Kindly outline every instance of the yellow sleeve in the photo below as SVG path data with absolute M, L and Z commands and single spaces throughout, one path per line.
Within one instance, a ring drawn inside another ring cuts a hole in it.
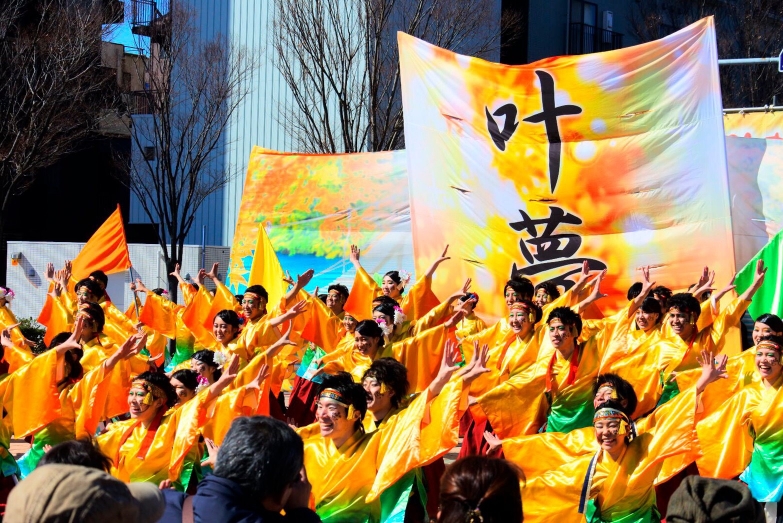
M 697 330 L 700 331 L 708 327 L 714 322 L 715 316 L 712 305 L 712 300 L 708 299 L 700 303 L 700 314 L 698 319 L 696 325 Z
M 737 298 L 730 302 L 728 306 L 722 309 L 720 313 L 715 318 L 711 327 L 710 334 L 713 342 L 716 348 L 716 352 L 731 355 L 741 354 L 742 350 L 740 321 L 742 316 L 751 302 Z
M 57 298 L 52 298 L 51 305 L 51 309 L 48 323 L 44 324 L 47 328 L 44 341 L 48 346 L 53 338 L 58 334 L 62 332 L 70 332 L 73 325 L 73 309 L 69 308 L 63 301 L 63 295 Z
M 222 310 L 233 310 L 238 313 L 241 312 L 241 308 L 235 297 L 223 282 L 217 281 L 216 288 L 214 296 L 211 301 L 211 307 L 209 313 L 202 319 L 202 323 L 205 329 L 211 331 L 215 315 Z
M 410 320 L 415 321 L 423 317 L 440 303 L 440 301 L 431 289 L 431 280 L 425 276 L 421 276 L 410 288 L 407 293 L 400 301 L 400 305 L 406 315 Z
M 216 343 L 210 327 L 208 330 L 205 326 L 207 317 L 211 322 L 213 318 L 209 316 L 212 305 L 212 297 L 202 285 L 199 289 L 189 304 L 185 309 L 181 317 L 184 324 L 192 333 L 197 343 L 205 347 L 211 347 Z
M 337 346 L 342 338 L 344 329 L 340 318 L 336 316 L 316 297 L 310 297 L 308 300 L 308 306 L 311 310 L 311 314 L 302 332 L 302 338 L 307 341 L 311 342 L 328 353 L 332 352 Z
M 443 323 L 448 317 L 452 309 L 450 304 L 444 302 L 439 304 L 438 304 L 418 319 L 413 321 L 413 325 L 411 331 L 413 336 Z
M 706 417 L 697 424 L 696 429 L 702 452 L 696 460 L 701 476 L 730 479 L 739 475 L 750 463 L 754 443 L 749 424 L 751 411 L 758 404 L 761 397 L 756 388 L 747 388 L 736 394 L 720 408 Z
M 441 393 L 443 397 L 438 405 L 430 412 L 436 415 L 429 420 L 431 429 L 423 440 L 422 425 L 428 413 L 428 401 L 427 394 L 422 394 L 415 398 L 408 407 L 386 422 L 373 436 L 379 438 L 376 479 L 365 499 L 370 504 L 387 488 L 392 485 L 407 472 L 427 463 L 450 450 L 456 444 L 458 424 L 457 412 L 462 396 L 462 379 L 455 379 L 448 383 Z M 436 436 L 437 432 L 446 433 Z
M 175 339 L 176 335 L 176 312 L 177 304 L 153 293 L 150 293 L 146 298 L 144 306 L 141 308 L 139 321 L 150 327 L 150 328 L 171 339 Z
M 98 425 L 103 418 L 106 401 L 110 392 L 111 382 L 107 379 L 112 373 L 106 373 L 104 364 L 99 366 L 86 373 L 83 378 L 70 389 L 67 397 L 72 406 L 75 415 L 74 424 L 75 438 L 90 437 L 96 433 Z M 127 368 L 127 363 L 120 361 L 115 368 L 121 367 L 120 372 Z M 127 393 L 125 397 L 127 411 Z
M 411 392 L 420 392 L 427 388 L 439 372 L 448 331 L 442 326 L 437 326 L 413 337 L 392 345 L 390 355 L 405 366 L 408 370 L 408 377 Z M 387 355 L 389 350 L 385 347 L 382 355 Z
M 59 417 L 61 412 L 61 404 L 56 380 L 57 355 L 54 351 L 50 350 L 35 358 L 32 362 L 20 368 L 10 376 L 3 402 L 3 406 L 7 410 L 16 437 L 21 438 L 36 432 Z
M 372 277 L 368 274 L 364 268 L 360 266 L 356 271 L 354 281 L 348 298 L 343 308 L 359 321 L 372 318 L 372 300 L 376 297 L 381 294 L 381 290 Z
M 531 366 L 526 370 L 510 378 L 479 397 L 477 401 L 481 411 L 476 414 L 484 414 L 498 437 L 503 439 L 536 433 L 545 421 L 548 404 L 545 400 L 544 393 L 546 386 L 545 375 L 537 371 L 536 366 Z M 472 406 L 470 412 L 475 412 Z
M 506 459 L 513 462 L 523 471 L 525 478 L 529 480 L 558 468 L 574 460 L 587 455 L 592 455 L 597 451 L 595 432 L 591 426 L 566 433 L 551 432 L 526 435 L 504 439 L 502 443 L 503 453 Z
M 14 345 L 10 347 L 3 347 L 3 359 L 9 364 L 9 374 L 14 372 L 34 359 L 34 356 L 26 345 L 14 343 Z
M 179 287 L 182 293 L 183 299 L 185 306 L 189 305 L 195 296 L 197 291 L 191 284 L 187 283 L 180 283 Z

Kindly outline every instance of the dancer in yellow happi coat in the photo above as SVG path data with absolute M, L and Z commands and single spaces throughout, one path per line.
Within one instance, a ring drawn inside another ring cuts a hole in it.
M 427 272 L 416 281 L 405 296 L 402 295 L 411 276 L 405 271 L 388 271 L 383 278 L 383 282 L 380 287 L 360 264 L 360 249 L 354 245 L 350 245 L 350 259 L 356 270 L 356 274 L 351 290 L 350 296 L 345 305 L 345 309 L 358 319 L 368 319 L 372 317 L 371 301 L 381 295 L 387 296 L 399 302 L 404 315 L 414 321 L 422 317 L 440 302 L 431 289 L 432 277 L 438 266 L 450 258 L 446 256 L 448 245 L 441 257 L 435 260 Z
M 404 410 L 383 422 L 380 428 L 370 433 L 365 432 L 362 423 L 367 407 L 367 392 L 345 373 L 325 378 L 319 400 L 317 416 L 318 425 L 298 429 L 305 442 L 305 467 L 312 483 L 316 509 L 323 522 L 374 522 L 380 519 L 382 493 L 409 471 L 444 454 L 456 444 L 458 416 L 466 401 L 466 383 L 486 370 L 474 362 L 461 370 L 449 381 L 450 376 L 458 369 L 444 360 L 435 380 Z

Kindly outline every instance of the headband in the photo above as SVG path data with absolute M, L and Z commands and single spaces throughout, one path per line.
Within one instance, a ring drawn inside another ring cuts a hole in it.
M 243 298 L 249 295 L 257 299 L 260 299 L 260 296 L 257 294 L 253 292 L 244 291 L 246 292 L 243 294 Z
M 146 380 L 137 379 L 132 382 L 132 386 L 140 386 L 146 393 L 142 401 L 143 404 L 148 405 L 152 405 L 155 399 L 166 399 L 166 396 L 163 390 Z
M 614 386 L 611 384 L 607 382 L 600 385 L 599 386 L 596 392 L 596 394 L 605 388 L 609 388 L 612 391 L 611 398 L 616 400 L 619 399 L 617 392 Z
M 509 307 L 509 311 L 520 310 L 528 314 L 528 319 L 531 324 L 536 323 L 536 316 L 534 311 L 530 307 L 523 303 L 519 302 L 515 302 Z
M 619 410 L 612 408 L 606 407 L 597 410 L 594 415 L 593 423 L 603 420 L 619 420 L 621 423 L 618 434 L 622 435 L 626 433 L 626 425 L 630 427 L 630 421 L 625 413 Z
M 353 418 L 355 410 L 353 405 L 348 403 L 342 394 L 337 390 L 333 388 L 326 388 L 320 393 L 319 398 L 327 398 L 344 407 L 348 410 L 347 416 L 349 419 Z
M 762 348 L 769 348 L 774 350 L 778 352 L 781 352 L 781 347 L 776 343 L 770 340 L 763 340 L 758 343 L 756 347 L 757 349 Z

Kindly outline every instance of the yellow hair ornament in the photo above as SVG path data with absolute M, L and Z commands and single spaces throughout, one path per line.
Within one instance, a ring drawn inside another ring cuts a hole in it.
M 383 395 L 384 395 L 388 392 L 388 388 L 385 383 L 381 382 L 380 387 L 379 393 Z

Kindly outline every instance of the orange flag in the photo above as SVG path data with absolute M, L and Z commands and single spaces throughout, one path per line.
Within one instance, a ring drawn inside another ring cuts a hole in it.
M 131 264 L 119 204 L 112 214 L 91 237 L 73 261 L 72 275 L 78 280 L 86 277 L 95 270 L 101 270 L 107 274 L 115 273 L 130 268 Z

